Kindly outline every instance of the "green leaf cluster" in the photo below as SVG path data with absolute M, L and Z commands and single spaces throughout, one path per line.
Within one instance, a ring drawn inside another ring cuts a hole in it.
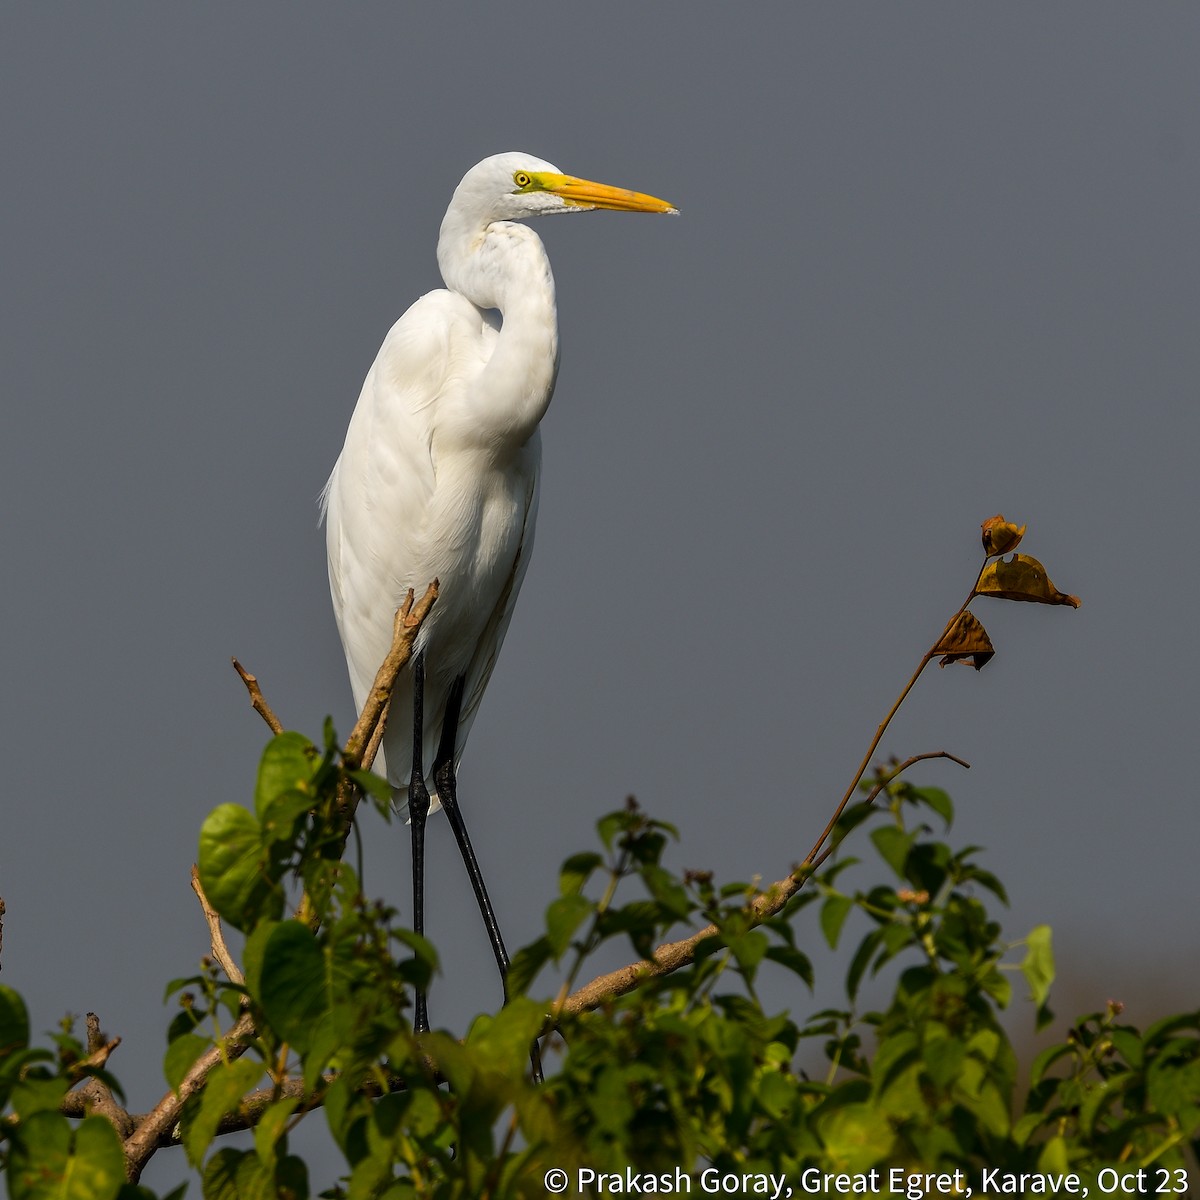
M 394 910 L 366 898 L 358 873 L 343 859 L 345 788 L 369 782 L 344 770 L 329 730 L 322 749 L 293 733 L 275 738 L 263 756 L 252 810 L 224 804 L 204 823 L 200 866 L 205 889 L 224 918 L 245 933 L 244 983 L 230 983 L 211 963 L 168 989 L 179 1005 L 169 1025 L 164 1070 L 169 1087 L 179 1089 L 200 1060 L 216 1059 L 204 1085 L 184 1105 L 178 1137 L 209 1198 L 343 1196 L 357 1198 L 545 1196 L 545 1171 L 781 1173 L 794 1180 L 806 1168 L 843 1172 L 897 1166 L 926 1171 L 1074 1171 L 1087 1181 L 1114 1163 L 1182 1170 L 1200 1140 L 1200 1012 L 1160 1021 L 1143 1032 L 1121 1022 L 1117 1004 L 1086 1017 L 1040 1056 L 1025 1087 L 1000 1016 L 1022 980 L 1036 1027 L 1049 1025 L 1054 962 L 1049 928 L 1006 942 L 994 911 L 1007 897 L 973 847 L 955 848 L 930 828 L 950 825 L 954 808 L 945 792 L 892 780 L 875 801 L 848 808 L 834 834 L 840 844 L 853 832 L 875 864 L 844 856 L 808 879 L 779 914 L 758 923 L 754 887 L 667 865 L 674 830 L 631 804 L 600 821 L 597 846 L 567 858 L 540 937 L 514 956 L 507 1005 L 477 1018 L 462 1040 L 445 1031 L 415 1036 L 409 1018 L 414 989 L 428 985 L 438 963 L 432 946 L 398 924 Z M 82 1066 L 85 1054 L 66 1022 L 50 1049 L 35 1049 L 18 994 L 0 987 L 0 1164 L 13 1197 L 149 1196 L 125 1183 L 120 1137 L 100 1115 L 73 1123 L 59 1113 L 66 1090 L 95 1075 L 120 1095 L 113 1077 Z M 636 971 L 589 1009 L 562 1004 L 592 974 L 605 947 L 648 960 L 659 943 L 705 930 L 691 962 L 668 975 Z M 314 1184 L 288 1138 L 304 1120 L 324 1120 L 345 1162 L 340 1179 Z M 845 956 L 844 1004 L 802 1016 L 814 970 L 804 950 L 820 938 Z M 795 996 L 789 1011 L 770 1011 L 759 996 L 767 972 Z M 529 1046 L 540 1036 L 547 1079 L 530 1081 Z M 224 1130 L 251 1126 L 252 1148 L 223 1145 Z

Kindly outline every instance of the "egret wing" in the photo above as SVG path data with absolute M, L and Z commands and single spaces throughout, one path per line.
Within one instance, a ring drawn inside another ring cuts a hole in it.
M 461 758 L 466 741 L 510 624 L 518 595 L 524 580 L 532 553 L 539 496 L 540 439 L 536 435 L 528 448 L 533 459 L 528 477 L 525 512 L 520 541 L 511 574 L 488 621 L 466 675 L 463 702 L 457 734 L 455 758 L 456 765 Z
M 334 609 L 347 660 L 356 708 L 360 709 L 391 642 L 394 614 L 410 586 L 422 591 L 430 580 L 421 578 L 425 526 L 436 482 L 432 453 L 435 409 L 452 365 L 451 340 L 464 300 L 443 290 L 423 296 L 392 326 L 368 374 L 347 431 L 346 441 L 324 492 L 329 576 Z

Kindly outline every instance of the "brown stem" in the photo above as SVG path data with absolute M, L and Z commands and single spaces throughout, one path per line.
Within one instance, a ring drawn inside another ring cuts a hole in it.
M 438 596 L 439 582 L 435 579 L 428 587 L 424 597 L 414 606 L 414 590 L 409 589 L 404 602 L 395 615 L 392 645 L 378 671 L 355 726 L 346 742 L 344 757 L 346 765 L 352 769 L 364 764 L 366 750 L 371 745 L 377 727 L 384 721 L 393 686 L 399 673 L 410 659 L 414 642 L 421 625 L 428 615 Z
M 278 735 L 283 732 L 283 725 L 265 700 L 256 676 L 246 671 L 235 656 L 231 661 L 247 689 L 251 700 L 252 706 L 262 717 L 274 734 Z
M 212 955 L 232 983 L 239 985 L 244 984 L 244 976 L 231 954 L 224 939 L 219 915 L 208 900 L 201 883 L 197 865 L 191 867 L 191 885 L 200 903 L 205 921 L 209 931 Z
M 946 636 L 957 619 L 964 612 L 976 595 L 976 589 L 989 560 L 986 556 L 977 575 L 976 580 L 964 601 L 948 620 L 942 632 L 922 657 L 916 669 L 879 726 L 842 799 L 813 847 L 804 861 L 806 865 L 813 863 L 822 846 L 831 833 L 858 786 L 887 728 L 927 665 L 939 653 L 936 649 Z
M 920 753 L 910 757 L 899 764 L 877 781 L 865 798 L 864 803 L 868 805 L 872 804 L 881 792 L 902 773 L 917 762 L 937 758 L 946 758 L 966 769 L 970 769 L 970 763 L 946 751 Z M 813 873 L 821 866 L 840 843 L 840 841 L 831 842 L 818 857 L 809 864 Z

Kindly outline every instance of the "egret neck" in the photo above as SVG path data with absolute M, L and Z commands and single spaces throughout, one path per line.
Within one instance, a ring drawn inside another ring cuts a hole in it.
M 452 207 L 442 225 L 437 258 L 446 285 L 480 309 L 480 320 L 489 323 L 487 309 L 500 312 L 500 326 L 488 360 L 471 395 L 480 399 L 470 414 L 476 436 L 499 451 L 518 449 L 529 441 L 550 404 L 558 368 L 559 354 L 554 281 L 548 257 L 538 236 L 522 224 L 495 220 L 482 228 L 457 219 Z

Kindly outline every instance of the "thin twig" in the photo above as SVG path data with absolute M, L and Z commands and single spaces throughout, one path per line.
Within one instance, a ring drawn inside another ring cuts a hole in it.
M 6 910 L 5 903 L 2 897 L 0 897 L 0 952 L 2 952 L 3 942 L 3 920 Z
M 278 735 L 283 732 L 283 725 L 265 700 L 256 676 L 246 671 L 235 656 L 231 661 L 247 689 L 251 700 L 252 706 L 262 717 L 274 734 Z
M 378 671 L 355 726 L 346 742 L 343 756 L 347 767 L 354 768 L 364 764 L 366 748 L 370 745 L 377 726 L 383 720 L 397 676 L 410 659 L 414 642 L 421 625 L 431 610 L 438 596 L 439 582 L 435 579 L 428 587 L 420 602 L 414 606 L 414 591 L 410 588 L 394 619 L 393 638 L 389 651 Z
M 920 753 L 912 756 L 896 766 L 889 772 L 877 781 L 865 798 L 864 803 L 868 805 L 873 804 L 878 795 L 901 774 L 917 762 L 937 758 L 945 758 L 969 770 L 971 765 L 964 760 L 946 751 Z M 809 864 L 813 873 L 821 866 L 839 845 L 840 841 L 830 843 L 818 857 Z
M 232 983 L 239 985 L 244 984 L 244 975 L 233 958 L 224 939 L 219 915 L 208 900 L 201 883 L 197 866 L 193 864 L 190 875 L 191 886 L 199 901 L 209 933 L 212 955 Z
M 812 864 L 853 795 L 890 723 L 927 666 L 939 653 L 937 649 L 957 619 L 967 608 L 976 595 L 976 589 L 989 561 L 986 556 L 967 597 L 947 622 L 942 632 L 922 657 L 916 669 L 879 726 L 864 756 L 841 801 L 805 860 L 805 864 Z

